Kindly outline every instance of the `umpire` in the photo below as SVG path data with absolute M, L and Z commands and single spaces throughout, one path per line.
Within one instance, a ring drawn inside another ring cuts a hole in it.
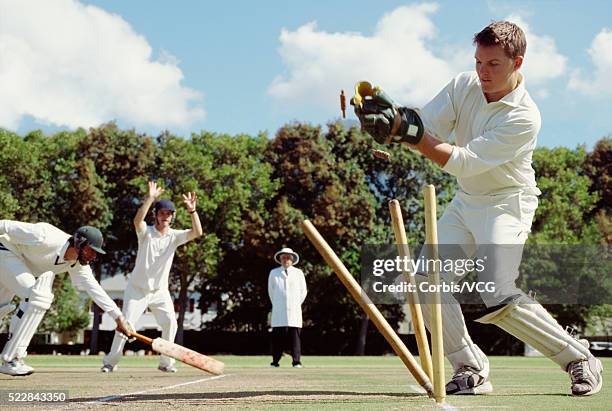
M 292 364 L 294 368 L 302 368 L 301 360 L 301 345 L 300 336 L 302 325 L 302 315 L 301 306 L 305 299 L 307 291 L 304 273 L 294 266 L 299 262 L 299 256 L 290 248 L 283 248 L 274 255 L 274 260 L 281 265 L 270 271 L 268 282 L 268 291 L 272 306 L 272 317 L 271 321 L 272 331 L 272 367 L 279 367 L 279 361 L 282 356 L 284 347 L 290 338 L 291 341 Z

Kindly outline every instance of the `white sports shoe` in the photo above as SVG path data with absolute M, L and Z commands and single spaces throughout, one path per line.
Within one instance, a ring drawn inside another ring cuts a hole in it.
M 31 374 L 34 372 L 34 368 L 31 367 L 24 363 L 23 360 L 15 359 L 11 361 L 4 361 L 0 367 L 0 373 L 1 373 L 13 376 L 26 376 Z
M 572 395 L 577 396 L 589 396 L 597 393 L 601 390 L 603 383 L 603 378 L 602 374 L 603 368 L 601 361 L 593 356 L 590 356 L 588 359 L 575 361 L 569 364 L 567 370 L 570 375 L 572 386 L 571 384 Z
M 493 387 L 487 377 L 480 375 L 480 371 L 468 366 L 464 366 L 457 370 L 450 381 L 446 385 L 446 395 L 472 395 L 489 393 L 493 391 Z
M 175 373 L 178 371 L 176 367 L 174 365 L 166 366 L 159 365 L 158 368 L 159 371 L 170 373 Z
M 117 368 L 116 364 L 115 366 L 108 364 L 104 364 L 101 368 L 101 372 L 106 373 L 114 372 Z

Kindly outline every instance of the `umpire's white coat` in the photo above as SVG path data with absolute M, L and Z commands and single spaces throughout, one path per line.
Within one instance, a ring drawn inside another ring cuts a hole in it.
M 272 306 L 272 312 L 271 327 L 302 327 L 302 315 L 301 306 L 304 301 L 307 294 L 307 290 L 305 278 L 303 272 L 299 269 L 292 266 L 286 269 L 281 266 L 270 271 L 268 282 L 268 291 Z

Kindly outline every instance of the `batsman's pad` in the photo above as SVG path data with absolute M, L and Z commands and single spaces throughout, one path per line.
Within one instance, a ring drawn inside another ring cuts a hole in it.
M 224 370 L 224 363 L 177 344 L 168 341 L 161 338 L 157 338 L 152 341 L 152 348 L 157 352 L 180 361 L 184 363 L 195 367 L 212 374 L 217 375 L 223 374 Z
M 460 304 L 453 295 L 447 292 L 440 292 L 441 308 L 443 321 L 443 342 L 445 354 L 455 371 L 464 366 L 469 366 L 476 370 L 479 370 L 479 374 L 487 378 L 489 369 L 487 358 L 476 344 L 472 341 L 467 329 Z M 429 309 L 423 309 L 422 312 L 425 325 L 430 331 L 431 317 L 431 313 Z M 433 296 L 429 293 L 424 294 L 419 294 L 420 300 L 424 307 L 432 303 L 427 299 Z M 422 273 L 418 273 L 414 277 L 415 281 L 420 285 L 423 281 L 428 281 L 427 275 Z
M 7 361 L 11 361 L 16 358 L 24 358 L 29 344 L 44 315 L 51 305 L 54 297 L 52 292 L 52 287 L 55 275 L 52 271 L 48 271 L 39 276 L 31 291 L 26 307 L 21 313 L 21 317 L 12 332 L 10 338 L 6 344 L 2 353 L 2 360 Z
M 476 320 L 481 323 L 490 324 L 495 324 L 520 340 L 530 345 L 566 370 L 569 363 L 578 360 L 583 360 L 591 356 L 590 351 L 580 342 L 567 333 L 547 311 L 538 303 L 526 297 L 520 299 L 515 303 L 508 304 L 501 308 Z

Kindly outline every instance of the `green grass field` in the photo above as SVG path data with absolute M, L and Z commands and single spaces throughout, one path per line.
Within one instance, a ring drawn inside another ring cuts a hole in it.
M 419 392 L 418 385 L 397 357 L 303 357 L 304 369 L 292 369 L 289 358 L 284 357 L 279 368 L 269 368 L 270 357 L 260 356 L 224 356 L 214 357 L 226 362 L 226 375 L 214 378 L 196 369 L 180 364 L 178 374 L 167 374 L 157 371 L 157 357 L 124 357 L 115 373 L 104 374 L 99 371 L 102 357 L 62 356 L 28 356 L 28 363 L 37 369 L 35 373 L 27 377 L 0 376 L 0 391 L 13 390 L 68 390 L 70 402 L 53 406 L 52 409 L 110 409 L 168 410 L 201 408 L 291 410 L 299 409 L 336 410 L 438 409 L 435 403 Z M 608 410 L 612 408 L 612 389 L 606 386 L 594 397 L 576 398 L 569 395 L 569 377 L 548 360 L 543 358 L 503 357 L 490 357 L 493 394 L 479 396 L 455 396 L 447 398 L 447 404 L 458 409 L 553 410 Z M 612 373 L 612 359 L 604 358 L 604 380 L 610 385 Z M 11 405 L 9 409 L 32 409 L 32 404 Z M 52 407 L 38 404 L 39 409 Z

